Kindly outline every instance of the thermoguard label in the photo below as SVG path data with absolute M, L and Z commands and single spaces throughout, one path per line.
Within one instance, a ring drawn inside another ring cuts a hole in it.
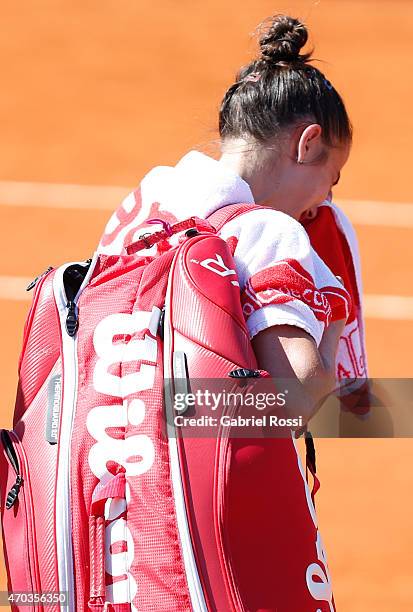
M 51 378 L 48 385 L 48 406 L 46 424 L 46 440 L 50 443 L 55 445 L 58 441 L 58 436 L 60 415 L 62 394 L 62 377 L 60 373 Z

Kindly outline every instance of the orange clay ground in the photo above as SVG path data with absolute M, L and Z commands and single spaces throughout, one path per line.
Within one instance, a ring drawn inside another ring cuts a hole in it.
M 1 92 L 0 97 L 0 181 L 116 185 L 133 187 L 144 173 L 155 164 L 174 164 L 190 147 L 215 152 L 217 107 L 238 66 L 248 61 L 255 47 L 249 36 L 258 22 L 274 12 L 287 12 L 305 19 L 310 26 L 317 57 L 325 60 L 321 67 L 345 97 L 355 128 L 354 148 L 335 196 L 342 199 L 363 200 L 408 204 L 413 201 L 410 144 L 412 129 L 412 50 L 413 3 L 408 0 L 241 1 L 193 0 L 142 2 L 136 0 L 78 1 L 24 0 L 1 5 L 0 27 Z M 317 441 L 319 473 L 322 484 L 317 501 L 318 516 L 329 559 L 337 607 L 341 612 L 396 612 L 413 610 L 413 533 L 411 515 L 413 480 L 413 441 L 409 439 L 334 439 Z M 35 208 L 29 193 L 27 206 L 9 206 L 15 187 L 0 185 L 1 245 L 0 276 L 33 277 L 50 265 L 90 256 L 109 215 L 109 210 L 42 208 L 41 196 Z M 405 227 L 356 225 L 361 247 L 365 294 L 412 296 L 413 229 L 411 207 L 407 206 Z M 366 320 L 370 375 L 379 377 L 406 377 L 412 374 L 413 317 L 405 314 L 401 319 L 396 311 L 383 320 L 374 315 Z M 16 365 L 28 301 L 2 299 L 0 327 L 2 344 L 0 373 L 2 394 L 1 426 L 10 427 L 16 381 Z M 2 569 L 0 587 L 5 589 L 5 573 Z

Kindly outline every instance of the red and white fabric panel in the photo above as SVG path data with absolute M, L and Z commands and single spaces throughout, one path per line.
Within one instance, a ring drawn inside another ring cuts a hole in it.
M 113 602 L 112 609 L 116 611 L 160 609 L 178 612 L 190 609 L 185 571 L 182 562 L 169 474 L 169 460 L 163 420 L 163 376 L 161 342 L 157 330 L 170 264 L 167 257 L 143 267 L 144 260 L 133 257 L 101 257 L 90 282 L 79 300 L 79 311 L 82 321 L 78 333 L 79 382 L 71 451 L 71 474 L 73 542 L 77 610 L 102 609 L 106 600 Z
M 56 554 L 56 535 L 54 526 L 55 512 L 55 492 L 58 455 L 58 445 L 49 443 L 46 438 L 46 423 L 51 394 L 61 395 L 62 381 L 61 339 L 59 319 L 53 297 L 53 282 L 54 272 L 50 272 L 38 281 L 34 290 L 33 301 L 25 325 L 19 368 L 19 383 L 13 422 L 13 429 L 9 434 L 18 462 L 22 483 L 16 501 L 12 507 L 6 508 L 6 496 L 16 481 L 16 475 L 2 443 L 0 453 L 1 511 L 2 515 L 3 545 L 8 575 L 8 587 L 10 591 L 37 592 L 58 592 L 59 588 Z M 42 608 L 46 612 L 52 612 L 57 604 L 46 604 Z M 17 602 L 12 609 L 21 609 Z
M 207 600 L 212 610 L 251 610 L 288 612 L 292 610 L 316 610 L 327 612 L 335 611 L 330 574 L 313 504 L 293 438 L 240 438 L 229 430 L 217 436 L 184 437 L 180 441 L 183 479 L 188 501 L 188 513 L 192 537 Z M 173 350 L 188 354 L 188 366 L 191 378 L 225 378 L 234 365 L 256 368 L 255 357 L 250 346 L 249 333 L 243 320 L 233 263 L 223 241 L 199 236 L 182 249 L 173 274 L 170 314 L 173 331 Z M 226 584 L 228 604 L 222 586 L 223 577 Z M 220 556 L 221 572 L 217 558 L 217 552 Z M 196 317 L 187 315 L 196 312 Z

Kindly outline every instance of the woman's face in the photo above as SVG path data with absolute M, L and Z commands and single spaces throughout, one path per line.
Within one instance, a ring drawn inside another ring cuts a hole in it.
M 342 169 L 348 159 L 351 145 L 347 143 L 333 147 L 323 144 L 320 126 L 312 125 L 297 135 L 292 134 L 290 138 L 284 142 L 281 148 L 267 164 L 265 171 L 261 176 L 262 180 L 258 182 L 259 187 L 256 202 L 260 204 L 264 204 L 286 213 L 298 220 L 304 217 L 315 216 L 317 207 L 326 200 L 331 198 L 333 186 L 338 183 Z
M 318 164 L 309 166 L 297 178 L 297 186 L 302 192 L 302 196 L 296 201 L 296 208 L 293 215 L 296 219 L 305 218 L 313 218 L 316 214 L 317 207 L 326 200 L 331 200 L 333 187 L 339 182 L 342 169 L 348 159 L 350 150 L 350 145 L 338 147 L 326 147 L 325 159 Z

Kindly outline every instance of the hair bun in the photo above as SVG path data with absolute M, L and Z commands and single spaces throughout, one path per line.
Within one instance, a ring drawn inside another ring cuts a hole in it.
M 300 55 L 300 50 L 306 43 L 308 39 L 308 32 L 306 26 L 297 19 L 284 15 L 277 15 L 268 20 L 271 24 L 264 34 L 260 37 L 259 42 L 261 50 L 261 60 L 269 62 L 276 63 L 280 61 L 291 62 L 299 60 L 304 62 L 309 58 L 311 54 L 306 54 Z

